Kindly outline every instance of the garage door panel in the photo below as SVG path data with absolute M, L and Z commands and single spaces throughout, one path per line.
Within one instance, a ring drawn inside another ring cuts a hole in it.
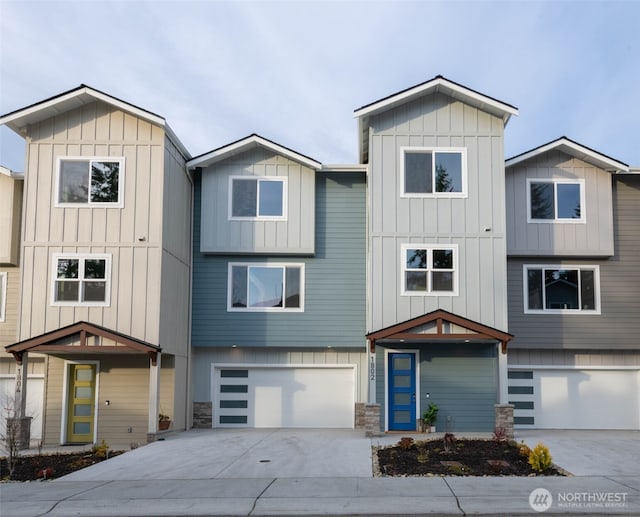
M 535 408 L 535 427 L 542 428 L 591 429 L 640 429 L 640 386 L 638 371 L 588 370 L 550 370 L 534 372 Z
M 214 426 L 241 426 L 265 428 L 295 427 L 320 428 L 352 428 L 354 424 L 355 386 L 355 367 L 289 367 L 245 367 L 248 374 L 245 378 L 231 374 L 227 367 L 220 367 L 214 375 L 215 409 Z M 240 386 L 246 386 L 246 393 L 240 393 Z M 241 406 L 245 400 L 246 410 Z M 242 419 L 243 413 L 247 418 Z

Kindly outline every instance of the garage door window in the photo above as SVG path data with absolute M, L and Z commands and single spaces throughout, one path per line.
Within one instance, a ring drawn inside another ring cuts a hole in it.
M 540 266 L 524 265 L 524 307 L 525 313 L 585 313 L 600 314 L 599 289 L 599 268 L 595 266 L 582 267 L 568 266 Z
M 229 266 L 228 311 L 252 311 L 256 312 L 275 311 L 303 312 L 304 299 L 304 264 L 261 264 L 255 263 L 247 264 L 231 263 Z

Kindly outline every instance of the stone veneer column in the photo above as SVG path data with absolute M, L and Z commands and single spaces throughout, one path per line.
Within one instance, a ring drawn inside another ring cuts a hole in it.
M 513 440 L 514 434 L 514 404 L 495 404 L 495 419 L 496 423 L 495 425 L 496 429 L 503 428 L 505 431 L 508 438 Z
M 212 429 L 212 402 L 208 402 L 193 402 L 193 428 L 200 429 Z
M 365 404 L 365 435 L 368 437 L 377 436 L 381 434 L 380 427 L 380 404 Z

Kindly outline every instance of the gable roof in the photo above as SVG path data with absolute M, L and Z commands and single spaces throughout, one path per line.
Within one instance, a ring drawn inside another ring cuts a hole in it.
M 354 111 L 354 117 L 358 118 L 360 140 L 359 144 L 361 161 L 365 162 L 368 158 L 368 138 L 369 126 L 368 121 L 370 117 L 424 96 L 439 92 L 501 118 L 506 126 L 511 115 L 517 115 L 519 111 L 516 107 L 466 87 L 448 79 L 440 74 L 430 80 L 406 89 L 361 107 Z
M 400 341 L 413 340 L 432 341 L 443 340 L 486 341 L 497 341 L 501 343 L 503 352 L 506 352 L 507 343 L 514 337 L 510 334 L 442 309 L 438 309 L 429 313 L 390 326 L 365 335 L 369 341 L 371 353 L 375 350 L 375 342 L 383 340 Z
M 530 159 L 537 157 L 551 151 L 557 150 L 610 172 L 628 172 L 630 167 L 626 164 L 583 145 L 570 139 L 563 135 L 562 137 L 520 154 L 506 160 L 505 165 L 508 168 Z
M 165 129 L 168 136 L 186 158 L 191 158 L 190 154 L 168 125 L 165 118 L 152 112 L 139 107 L 105 93 L 82 83 L 80 86 L 49 98 L 0 116 L 0 125 L 5 125 L 21 136 L 25 137 L 28 126 L 93 102 L 99 100 Z
M 254 148 L 260 147 L 284 156 L 290 159 L 315 170 L 319 170 L 322 166 L 321 163 L 305 155 L 296 152 L 291 149 L 274 142 L 254 133 L 246 137 L 195 157 L 187 162 L 187 168 L 192 169 L 199 167 L 205 167 L 224 160 Z

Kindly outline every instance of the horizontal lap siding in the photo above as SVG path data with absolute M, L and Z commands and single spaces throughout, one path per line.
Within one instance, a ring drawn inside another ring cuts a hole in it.
M 194 250 L 193 325 L 192 333 L 194 346 L 271 346 L 364 347 L 365 289 L 365 179 L 363 174 L 335 173 L 316 173 L 316 252 L 314 257 L 229 255 L 206 255 L 199 252 L 200 226 L 200 180 L 196 174 Z M 227 312 L 227 274 L 229 262 L 288 262 L 305 264 L 305 288 L 304 313 L 257 313 Z
M 616 176 L 613 189 L 614 201 L 615 256 L 605 260 L 587 260 L 567 258 L 508 258 L 509 330 L 515 337 L 510 344 L 511 349 L 522 348 L 627 349 L 638 349 L 638 336 L 640 332 L 640 321 L 638 309 L 638 294 L 640 290 L 640 212 L 638 208 L 640 201 L 640 177 L 630 176 Z M 601 315 L 562 315 L 554 314 L 544 315 L 524 314 L 523 303 L 523 263 L 587 265 L 600 265 Z

